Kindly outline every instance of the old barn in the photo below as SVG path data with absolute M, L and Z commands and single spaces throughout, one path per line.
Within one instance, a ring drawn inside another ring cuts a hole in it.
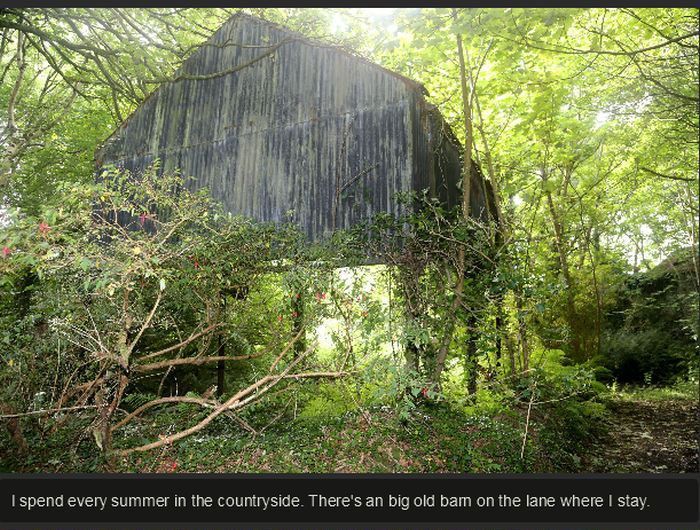
M 425 190 L 450 206 L 460 203 L 460 145 L 435 107 L 425 100 L 425 90 L 420 84 L 359 57 L 252 16 L 237 13 L 184 62 L 171 81 L 163 84 L 118 128 L 96 153 L 98 167 L 116 165 L 137 174 L 159 158 L 162 171 L 180 170 L 184 175 L 196 177 L 193 186 L 207 187 L 229 212 L 263 221 L 282 222 L 291 218 L 312 240 L 319 240 L 334 230 L 348 228 L 380 212 L 401 213 L 397 193 Z M 471 212 L 484 219 L 486 184 L 477 170 L 472 177 Z

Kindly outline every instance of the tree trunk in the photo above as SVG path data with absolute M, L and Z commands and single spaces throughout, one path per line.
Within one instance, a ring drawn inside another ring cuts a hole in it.
M 467 344 L 466 358 L 467 362 L 466 364 L 468 369 L 467 376 L 467 387 L 468 395 L 472 395 L 476 394 L 477 388 L 478 364 L 476 342 L 476 331 L 477 319 L 471 314 L 467 321 L 469 336 Z
M 95 402 L 99 411 L 99 420 L 98 427 L 95 432 L 95 436 L 96 440 L 101 447 L 102 453 L 108 458 L 112 458 L 112 419 L 120 403 L 129 381 L 126 371 L 121 371 L 116 377 L 116 388 L 113 395 L 110 400 L 110 383 L 114 381 L 115 377 L 106 377 L 104 380 L 100 389 L 95 395 Z
M 420 279 L 424 271 L 423 266 L 417 262 L 412 252 L 408 249 L 405 258 L 405 265 L 401 269 L 400 283 L 402 288 L 405 307 L 405 316 L 407 323 L 408 329 L 417 329 L 421 326 L 420 319 L 420 315 L 422 311 L 417 293 L 419 289 Z M 423 353 L 414 340 L 407 340 L 404 352 L 407 370 L 417 372 L 420 370 L 421 360 Z
M 225 392 L 225 361 L 221 360 L 217 362 L 217 390 L 216 394 L 219 398 L 223 396 Z M 223 350 L 224 350 L 223 345 L 221 339 L 221 335 L 219 335 L 219 346 L 217 355 L 222 356 L 224 355 Z
M 305 351 L 306 351 L 306 340 L 305 331 L 303 331 L 304 323 L 304 295 L 300 284 L 293 289 L 297 292 L 292 292 L 292 301 L 291 305 L 292 313 L 292 336 L 295 337 L 301 332 L 301 335 L 294 345 L 294 356 L 295 358 Z
M 457 33 L 456 38 L 460 72 L 460 78 L 464 124 L 465 142 L 462 165 L 462 215 L 466 221 L 470 215 L 471 189 L 471 155 L 473 144 L 472 119 L 472 112 L 470 98 L 470 92 L 468 84 L 464 49 L 461 34 Z M 458 311 L 462 303 L 464 285 L 465 263 L 466 258 L 464 248 L 462 247 L 458 250 L 457 263 L 457 279 L 454 291 L 454 297 L 448 321 L 446 325 L 446 331 L 441 342 L 436 359 L 431 379 L 433 384 L 439 387 L 441 374 L 444 368 L 449 348 L 454 331 Z M 456 20 L 457 10 L 453 8 L 452 15 Z
M 515 369 L 516 365 L 515 360 L 513 340 L 508 333 L 506 336 L 506 349 L 508 353 L 509 363 L 509 373 L 511 377 L 515 375 Z
M 518 323 L 518 329 L 521 348 L 522 371 L 527 371 L 529 368 L 529 362 L 530 352 L 527 335 L 527 330 L 523 308 L 523 302 L 521 296 L 517 293 L 515 293 Z
M 496 307 L 495 328 L 496 337 L 495 340 L 496 368 L 497 371 L 499 371 L 501 366 L 502 350 L 503 317 L 502 319 L 503 311 L 503 301 L 502 297 L 499 297 Z
M 564 240 L 564 231 L 563 222 L 555 206 L 551 192 L 546 190 L 545 193 L 554 230 L 555 240 L 555 245 L 557 252 L 562 275 L 565 283 L 566 299 L 566 319 L 571 332 L 571 337 L 570 344 L 572 351 L 572 356 L 575 360 L 579 361 L 583 360 L 579 334 L 577 330 L 579 324 L 578 320 L 578 316 L 575 305 L 575 296 L 573 283 L 570 272 L 567 253 Z M 547 184 L 547 174 L 545 169 L 542 173 L 544 183 Z
M 18 418 L 9 418 L 5 419 L 7 429 L 12 439 L 15 444 L 20 455 L 25 455 L 28 451 L 28 446 L 25 438 L 22 432 L 20 423 L 21 419 L 17 417 Z M 15 414 L 16 412 L 10 405 L 0 404 L 0 414 Z
M 216 394 L 220 399 L 225 393 L 225 375 L 226 363 L 223 359 L 217 362 L 217 389 Z M 225 347 L 223 337 L 223 331 L 219 330 L 217 334 L 217 356 L 221 357 L 225 356 Z M 225 319 L 226 311 L 226 296 L 223 294 L 220 295 L 221 303 L 221 313 Z

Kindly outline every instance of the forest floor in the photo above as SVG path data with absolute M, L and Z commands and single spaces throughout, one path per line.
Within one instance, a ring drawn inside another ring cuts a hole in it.
M 662 396 L 651 393 L 633 393 L 629 395 L 623 394 L 610 398 L 606 404 L 609 412 L 607 428 L 588 449 L 583 457 L 583 468 L 589 472 L 648 473 L 669 473 L 698 472 L 698 442 L 700 435 L 700 410 L 696 396 Z
M 560 472 L 665 473 L 698 471 L 698 436 L 700 427 L 697 384 L 687 389 L 636 389 L 612 392 L 600 396 L 600 400 L 575 409 L 568 406 L 539 410 L 531 415 L 526 449 L 521 457 L 526 405 L 488 410 L 486 402 L 480 410 L 466 411 L 442 404 L 420 405 L 405 422 L 389 407 L 365 409 L 338 415 L 287 418 L 254 435 L 242 432 L 238 424 L 219 417 L 207 431 L 157 451 L 137 454 L 119 463 L 114 471 L 139 472 L 286 472 L 296 473 L 363 472 L 395 473 L 400 472 Z M 0 429 L 0 471 L 89 472 L 106 470 L 89 434 L 90 417 L 85 417 L 65 430 L 40 436 L 33 429 L 26 432 L 31 454 L 18 456 L 5 429 Z M 193 420 L 202 412 L 186 404 L 161 411 L 158 415 L 134 425 L 127 434 L 129 445 L 144 443 Z

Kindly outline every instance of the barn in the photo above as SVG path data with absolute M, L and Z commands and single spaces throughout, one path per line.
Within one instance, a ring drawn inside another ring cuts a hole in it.
M 306 37 L 262 19 L 240 13 L 233 16 L 183 63 L 172 79 L 155 90 L 103 144 L 96 153 L 97 168 L 118 167 L 137 175 L 158 159 L 161 171 L 175 171 L 194 177 L 191 186 L 208 188 L 229 213 L 277 223 L 291 221 L 299 226 L 311 241 L 319 241 L 337 229 L 346 229 L 368 220 L 378 213 L 400 214 L 406 206 L 397 199 L 402 193 L 425 190 L 448 206 L 460 204 L 461 146 L 435 107 L 427 102 L 424 86 L 346 51 Z M 472 177 L 471 214 L 486 220 L 486 196 L 491 193 L 477 167 Z

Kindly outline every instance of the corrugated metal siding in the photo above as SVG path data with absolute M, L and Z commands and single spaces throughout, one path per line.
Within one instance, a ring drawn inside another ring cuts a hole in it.
M 233 213 L 273 222 L 285 221 L 289 212 L 310 238 L 317 240 L 336 228 L 347 228 L 380 212 L 399 213 L 396 193 L 430 188 L 447 202 L 453 203 L 459 174 L 459 146 L 442 134 L 442 118 L 429 109 L 415 85 L 376 66 L 330 47 L 317 45 L 251 17 L 234 17 L 184 63 L 177 75 L 185 77 L 160 87 L 113 135 L 98 154 L 98 163 L 122 166 L 137 174 L 159 157 L 164 171 L 180 169 L 183 174 L 196 177 L 195 187 L 206 187 Z M 255 61 L 237 72 L 204 80 L 186 79 L 228 70 Z M 279 42 L 285 42 L 274 52 L 255 62 Z

